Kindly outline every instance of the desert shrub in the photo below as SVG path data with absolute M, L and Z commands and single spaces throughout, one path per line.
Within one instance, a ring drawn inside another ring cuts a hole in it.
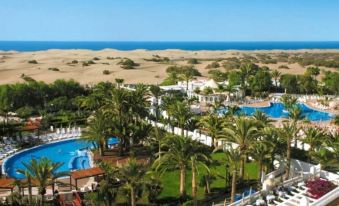
M 206 68 L 207 69 L 213 69 L 221 67 L 219 66 L 221 65 L 217 62 L 212 62 L 212 63 L 207 65 Z
M 48 70 L 53 71 L 61 71 L 57 68 L 53 67 L 49 68 L 48 69 Z
M 192 58 L 188 60 L 187 63 L 190 64 L 199 64 L 199 63 L 198 59 L 194 58 Z
M 110 73 L 110 71 L 108 70 L 103 70 L 103 74 L 105 75 L 109 75 Z
M 121 68 L 126 69 L 134 69 L 135 66 L 139 66 L 140 65 L 136 63 L 132 60 L 127 58 L 125 59 L 124 59 L 119 62 L 118 61 L 118 65 L 121 65 Z
M 82 65 L 85 66 L 89 66 L 93 64 L 97 64 L 92 60 L 88 60 L 90 61 L 84 61 Z
M 29 60 L 28 63 L 33 64 L 37 64 L 39 63 L 35 60 Z
M 95 57 L 94 56 L 93 60 L 97 61 L 101 59 L 97 57 Z
M 281 65 L 277 68 L 282 69 L 291 69 L 286 65 Z
M 74 60 L 70 63 L 73 64 L 78 64 L 78 60 Z
M 21 77 L 24 81 L 29 82 L 36 82 L 36 80 L 35 80 L 31 77 L 24 74 L 21 74 Z

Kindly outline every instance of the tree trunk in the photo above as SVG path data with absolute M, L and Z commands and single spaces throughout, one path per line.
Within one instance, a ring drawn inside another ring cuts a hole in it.
M 212 193 L 211 192 L 210 184 L 209 180 L 209 176 L 205 176 L 205 181 L 207 193 L 208 194 Z
M 184 137 L 184 127 L 182 125 L 181 130 L 181 136 Z
M 232 178 L 232 182 L 231 197 L 231 203 L 233 203 L 235 199 L 236 187 L 237 172 L 235 169 L 233 172 Z
M 245 157 L 242 157 L 241 159 L 240 172 L 240 176 L 241 180 L 244 180 L 244 176 L 245 164 Z
M 99 152 L 100 156 L 104 156 L 104 147 L 101 141 L 99 147 Z
M 180 199 L 184 200 L 186 197 L 186 191 L 185 187 L 186 181 L 186 170 L 185 166 L 181 168 L 180 171 Z
M 132 186 L 131 191 L 131 206 L 136 206 L 136 201 L 134 188 Z
M 192 191 L 193 205 L 195 206 L 199 205 L 197 203 L 197 190 L 196 175 L 195 164 L 193 160 L 192 162 Z
M 44 206 L 44 196 L 45 195 L 41 194 L 41 206 Z
M 29 197 L 28 202 L 29 200 L 29 205 L 32 205 L 32 189 L 31 180 L 32 179 L 28 178 L 28 191 Z
M 261 180 L 261 178 L 263 170 L 263 164 L 261 160 L 259 162 L 259 170 L 258 179 Z
M 291 158 L 291 141 L 287 141 L 287 148 L 286 159 L 286 163 L 285 176 L 285 180 L 289 179 L 290 168 Z

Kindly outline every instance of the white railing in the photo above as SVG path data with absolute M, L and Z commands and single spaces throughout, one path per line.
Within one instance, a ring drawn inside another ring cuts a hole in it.
M 335 189 L 329 192 L 320 198 L 316 201 L 310 204 L 310 206 L 323 206 L 327 205 L 338 198 L 339 198 L 339 187 L 336 187 Z

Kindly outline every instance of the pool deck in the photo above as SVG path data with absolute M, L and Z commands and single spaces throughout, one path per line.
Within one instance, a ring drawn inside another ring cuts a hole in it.
M 305 103 L 304 104 L 314 110 L 315 110 L 323 112 L 331 113 L 337 115 L 339 115 L 339 110 L 337 109 L 333 109 L 331 108 L 326 110 L 322 110 L 316 107 L 315 104 L 317 102 L 310 100 Z
M 253 107 L 268 107 L 270 106 L 270 102 L 269 100 L 265 100 L 265 101 L 258 102 L 250 104 L 244 104 L 240 106 Z

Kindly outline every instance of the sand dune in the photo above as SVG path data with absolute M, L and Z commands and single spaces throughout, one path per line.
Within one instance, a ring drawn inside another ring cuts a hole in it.
M 144 60 L 154 57 L 153 55 L 157 55 L 170 58 L 173 64 L 178 64 L 182 65 L 187 64 L 187 59 L 192 58 L 205 59 L 195 66 L 203 75 L 207 75 L 208 70 L 204 68 L 215 59 L 220 58 L 235 57 L 239 57 L 245 54 L 275 54 L 283 52 L 290 53 L 302 53 L 306 52 L 313 53 L 327 53 L 332 52 L 339 53 L 339 50 L 298 50 L 284 51 L 278 50 L 262 51 L 237 51 L 233 50 L 221 51 L 194 51 L 172 50 L 146 51 L 148 50 L 121 51 L 110 49 L 105 49 L 100 51 L 84 50 L 53 50 L 30 52 L 0 51 L 0 84 L 23 82 L 20 75 L 24 74 L 40 81 L 51 82 L 57 79 L 73 79 L 78 81 L 83 84 L 91 84 L 103 81 L 115 81 L 115 78 L 124 78 L 126 83 L 150 83 L 154 84 L 161 83 L 166 76 L 166 68 L 171 64 L 160 63 Z M 124 70 L 118 65 L 119 59 L 107 59 L 107 57 L 114 57 L 129 58 L 141 65 L 131 70 Z M 299 74 L 303 73 L 306 69 L 297 64 L 291 64 L 289 70 L 279 69 L 283 73 L 290 73 Z M 93 60 L 94 57 L 100 58 L 92 65 L 83 67 L 81 62 L 86 61 Z M 267 66 L 273 69 L 277 69 L 282 63 L 276 64 L 259 64 L 262 66 Z M 103 75 L 103 70 L 108 70 L 112 73 L 108 75 Z M 39 64 L 31 64 L 27 62 L 31 60 L 36 60 Z M 78 64 L 68 64 L 74 60 L 80 61 Z M 57 68 L 61 71 L 52 71 L 48 68 Z

